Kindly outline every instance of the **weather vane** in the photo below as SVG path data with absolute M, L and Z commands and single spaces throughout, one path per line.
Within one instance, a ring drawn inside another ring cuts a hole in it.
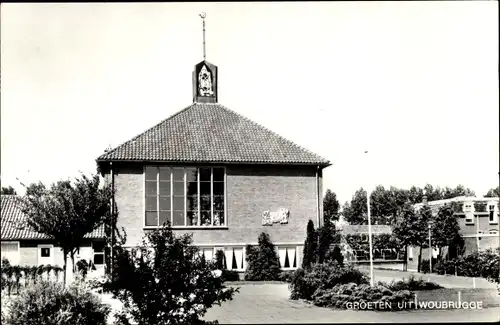
M 198 15 L 202 18 L 203 22 L 203 59 L 206 60 L 206 55 L 205 38 L 205 22 L 206 14 L 207 13 L 203 12 L 202 13 Z

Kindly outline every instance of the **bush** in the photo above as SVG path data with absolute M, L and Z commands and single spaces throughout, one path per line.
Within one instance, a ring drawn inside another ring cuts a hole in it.
M 299 269 L 293 274 L 291 282 L 289 286 L 291 293 L 290 299 L 302 299 L 311 300 L 315 291 L 319 289 L 327 290 L 332 288 L 338 284 L 346 284 L 348 283 L 365 284 L 369 282 L 367 276 L 362 272 L 356 269 L 351 265 L 340 266 L 337 262 L 328 262 L 330 263 L 314 264 L 309 270 Z
M 279 280 L 279 281 L 289 283 L 291 283 L 293 276 L 295 271 L 283 271 L 280 273 Z
M 149 231 L 140 248 L 130 251 L 118 249 L 119 255 L 115 255 L 115 280 L 111 287 L 115 295 L 123 304 L 123 312 L 117 315 L 121 324 L 127 324 L 129 317 L 139 325 L 192 324 L 201 324 L 206 323 L 201 319 L 209 307 L 232 299 L 233 294 L 239 289 L 224 287 L 222 273 L 218 271 L 215 261 L 207 261 L 192 242 L 192 235 L 175 236 L 168 225 L 150 232 Z
M 246 250 L 246 254 L 247 268 L 244 276 L 245 280 L 252 281 L 269 281 L 278 280 L 281 271 L 280 268 L 278 255 L 274 245 L 271 241 L 269 235 L 266 233 L 260 233 L 258 240 L 258 246 L 254 247 L 250 245 L 247 245 Z
M 475 252 L 468 255 L 449 260 L 433 260 L 433 272 L 440 274 L 455 274 L 455 268 L 458 276 L 481 277 L 494 281 L 498 278 L 499 260 L 499 248 L 495 250 L 489 249 L 485 251 Z M 428 260 L 423 260 L 421 269 L 423 273 L 428 273 L 429 269 Z
M 43 280 L 36 283 L 30 284 L 20 292 L 19 296 L 15 298 L 7 305 L 8 311 L 5 315 L 5 324 L 14 325 L 36 324 L 53 325 L 105 325 L 110 311 L 110 307 L 102 303 L 97 295 L 95 295 L 86 287 L 79 282 L 74 283 L 66 289 L 62 284 Z
M 237 271 L 224 269 L 222 272 L 221 276 L 224 282 L 225 281 L 239 281 L 240 279 L 239 274 Z
M 397 281 L 393 281 L 388 284 L 384 284 L 379 281 L 379 285 L 383 285 L 393 291 L 410 290 L 408 291 L 430 290 L 442 288 L 443 287 L 433 282 L 426 281 L 421 278 L 417 279 L 412 275 L 407 279 Z
M 363 284 L 350 283 L 346 284 L 340 284 L 328 289 L 318 289 L 312 296 L 313 303 L 318 306 L 345 309 L 352 309 L 354 303 L 372 303 L 370 307 L 380 310 L 394 310 L 409 309 L 414 299 L 414 294 L 407 290 L 393 291 L 382 285 L 377 285 L 372 287 L 368 284 Z

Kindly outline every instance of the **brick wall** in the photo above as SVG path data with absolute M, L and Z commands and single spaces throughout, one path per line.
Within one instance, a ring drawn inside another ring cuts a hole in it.
M 311 218 L 317 227 L 317 194 L 321 198 L 322 194 L 321 179 L 319 192 L 316 187 L 316 167 L 312 166 L 295 167 L 249 166 L 226 166 L 227 182 L 227 229 L 193 229 L 175 230 L 177 234 L 192 233 L 196 244 L 255 243 L 259 234 L 264 231 L 270 234 L 272 242 L 279 243 L 292 243 L 303 242 L 305 238 L 307 221 Z M 127 236 L 127 246 L 133 246 L 138 244 L 145 233 L 143 226 L 144 220 L 144 186 L 143 167 L 139 165 L 115 166 L 115 184 L 116 194 L 115 198 L 118 210 L 118 228 L 125 227 Z M 280 207 L 288 208 L 290 212 L 289 223 L 284 225 L 262 226 L 262 214 L 265 210 L 277 212 Z
M 461 232 L 463 236 L 470 235 L 475 235 L 478 229 L 477 222 L 479 222 L 479 230 L 487 234 L 491 230 L 499 230 L 498 222 L 491 224 L 489 221 L 489 215 L 480 215 L 479 218 L 474 218 L 474 224 L 466 224 L 464 215 L 457 217 L 458 223 L 459 223 Z

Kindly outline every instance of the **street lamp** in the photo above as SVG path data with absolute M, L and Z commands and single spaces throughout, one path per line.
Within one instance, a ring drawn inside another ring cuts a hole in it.
M 368 187 L 367 190 L 367 206 L 368 226 L 369 246 L 370 266 L 370 285 L 373 286 L 374 284 L 373 262 L 373 246 L 372 242 L 371 221 L 370 200 L 370 192 Z M 365 150 L 365 154 L 369 153 Z
M 429 273 L 432 273 L 432 256 L 433 258 L 432 250 L 432 246 L 431 233 L 432 225 L 433 223 L 431 219 L 428 223 L 428 238 L 429 244 L 428 242 L 429 248 Z

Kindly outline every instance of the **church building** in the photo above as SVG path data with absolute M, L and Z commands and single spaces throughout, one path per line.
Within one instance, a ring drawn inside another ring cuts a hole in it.
M 224 250 L 228 269 L 244 271 L 246 267 L 245 248 L 247 244 L 255 245 L 260 233 L 265 232 L 269 234 L 278 251 L 282 269 L 293 269 L 300 265 L 307 224 L 311 218 L 317 228 L 322 223 L 322 171 L 331 164 L 328 160 L 303 148 L 224 106 L 218 102 L 218 67 L 204 60 L 194 66 L 192 83 L 193 91 L 193 103 L 119 146 L 106 152 L 97 159 L 98 169 L 111 183 L 115 191 L 114 201 L 118 210 L 117 227 L 125 229 L 127 240 L 124 246 L 131 247 L 138 245 L 148 230 L 155 229 L 169 221 L 175 234 L 192 233 L 194 242 L 208 259 L 212 258 L 217 250 Z

